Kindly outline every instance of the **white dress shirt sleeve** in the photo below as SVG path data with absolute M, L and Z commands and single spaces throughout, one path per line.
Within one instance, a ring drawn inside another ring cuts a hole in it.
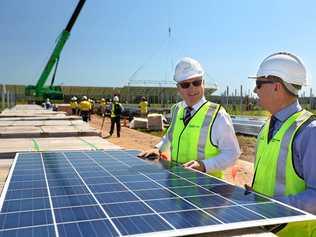
M 158 148 L 160 150 L 158 151 L 165 152 L 170 152 L 170 148 L 171 142 L 170 142 L 168 137 L 167 134 L 167 132 L 162 138 L 160 142 L 154 146 L 156 147 L 154 148 Z
M 227 169 L 226 168 L 233 165 L 241 154 L 238 141 L 233 127 L 231 118 L 224 109 L 220 109 L 214 122 L 211 133 L 211 139 L 213 144 L 217 146 L 220 151 L 218 155 L 210 159 L 204 160 L 203 161 L 207 172 Z

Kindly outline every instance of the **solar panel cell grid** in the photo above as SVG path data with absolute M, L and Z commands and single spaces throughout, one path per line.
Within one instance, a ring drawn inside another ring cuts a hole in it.
M 0 228 L 0 236 L 66 236 L 70 237 L 79 236 L 119 236 L 158 233 L 162 236 L 171 236 L 199 233 L 217 230 L 224 230 L 268 224 L 285 221 L 284 217 L 300 220 L 311 218 L 308 214 L 283 205 L 272 200 L 253 193 L 245 194 L 244 190 L 212 177 L 164 162 L 158 163 L 151 163 L 136 158 L 138 151 L 112 150 L 108 151 L 87 151 L 32 153 L 24 153 L 17 155 L 4 192 L 1 197 Z

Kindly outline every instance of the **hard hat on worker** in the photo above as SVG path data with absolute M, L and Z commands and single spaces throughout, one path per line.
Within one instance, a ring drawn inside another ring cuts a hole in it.
M 254 78 L 271 76 L 275 76 L 281 78 L 285 82 L 291 84 L 302 86 L 307 85 L 307 75 L 305 66 L 300 58 L 290 53 L 284 52 L 278 52 L 266 57 L 260 65 L 256 76 L 249 78 Z
M 200 63 L 197 61 L 193 59 L 188 57 L 184 57 L 178 62 L 175 69 L 174 80 L 177 82 L 181 82 L 185 80 L 191 79 L 197 77 L 201 77 L 204 75 L 204 71 Z
M 119 97 L 118 96 L 114 96 L 113 101 L 115 102 L 119 102 Z
M 87 100 L 87 96 L 83 96 L 82 99 L 83 100 Z

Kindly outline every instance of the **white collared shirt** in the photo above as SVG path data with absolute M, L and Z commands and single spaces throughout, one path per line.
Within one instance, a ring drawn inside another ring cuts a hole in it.
M 232 123 L 232 121 L 228 113 L 222 108 L 218 113 L 216 118 L 215 118 L 211 132 L 211 139 L 213 144 L 217 146 L 220 151 L 218 155 L 210 159 L 203 160 L 207 173 L 218 170 L 223 170 L 228 167 L 233 165 L 240 155 L 241 153 L 238 142 Z M 170 152 L 170 147 L 171 143 L 169 140 L 167 135 L 164 135 L 162 139 L 156 146 L 161 152 Z M 191 116 L 193 116 L 196 111 L 207 101 L 203 96 L 196 104 L 192 106 Z M 184 100 L 182 101 L 184 107 L 188 107 Z

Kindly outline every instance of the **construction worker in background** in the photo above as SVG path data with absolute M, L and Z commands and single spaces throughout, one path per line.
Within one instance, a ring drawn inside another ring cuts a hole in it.
M 113 136 L 112 135 L 114 131 L 114 127 L 116 123 L 117 137 L 120 137 L 120 133 L 121 127 L 120 121 L 121 115 L 124 110 L 123 106 L 119 102 L 119 98 L 118 96 L 114 96 L 113 98 L 113 102 L 111 104 L 111 126 L 109 134 L 109 136 Z
M 104 117 L 106 112 L 106 108 L 107 104 L 105 98 L 101 98 L 100 103 L 100 110 L 101 116 L 103 116 Z
M 218 104 L 213 103 L 206 100 L 204 95 L 205 83 L 203 79 L 204 71 L 199 62 L 191 58 L 186 57 L 180 60 L 176 66 L 175 70 L 174 79 L 177 83 L 177 89 L 183 100 L 172 107 L 171 112 L 172 119 L 171 124 L 161 142 L 156 145 L 156 149 L 145 151 L 139 154 L 140 157 L 160 156 L 161 153 L 170 152 L 171 156 L 171 161 L 182 164 L 185 168 L 190 168 L 209 173 L 218 177 L 223 177 L 222 170 L 234 164 L 240 154 L 240 148 L 234 130 L 230 116 L 226 112 L 224 108 Z
M 88 122 L 89 116 L 91 109 L 91 103 L 88 101 L 87 96 L 83 96 L 82 99 L 82 100 L 79 104 L 80 115 L 82 116 L 82 120 L 86 122 Z
M 259 96 L 259 105 L 271 113 L 271 117 L 262 128 L 258 136 L 255 163 L 254 167 L 255 173 L 253 178 L 252 189 L 257 192 L 263 194 L 312 213 L 316 215 L 316 155 L 315 151 L 316 143 L 316 125 L 315 116 L 301 107 L 298 101 L 298 93 L 302 86 L 307 84 L 306 70 L 302 61 L 296 56 L 289 53 L 281 52 L 270 55 L 263 60 L 255 77 L 250 77 L 256 79 L 256 85 L 254 92 Z M 310 221 L 308 222 L 291 223 L 275 227 L 272 231 L 279 236 L 316 236 L 316 221 Z
M 70 107 L 72 111 L 72 115 L 77 115 L 78 111 L 77 113 L 78 108 L 78 104 L 77 99 L 74 95 L 71 99 L 70 106 Z
M 94 108 L 95 104 L 93 103 L 95 103 L 93 99 L 91 98 L 89 98 L 88 101 L 90 104 L 90 109 L 89 113 L 88 120 L 91 121 L 91 114 L 95 113 L 94 112 Z
M 45 102 L 45 109 L 47 109 L 47 110 L 52 108 L 52 105 L 49 98 L 47 98 Z
M 140 116 L 143 117 L 147 117 L 148 111 L 148 105 L 149 107 L 147 100 L 145 99 L 147 98 L 143 96 L 142 95 L 141 100 L 138 107 L 139 107 L 140 111 Z

